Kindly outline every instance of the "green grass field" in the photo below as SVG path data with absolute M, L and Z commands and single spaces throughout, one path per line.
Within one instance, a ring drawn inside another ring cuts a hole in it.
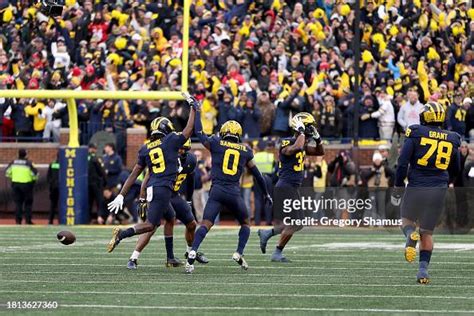
M 398 231 L 376 230 L 320 229 L 303 231 L 290 242 L 285 254 L 294 261 L 288 265 L 269 262 L 269 254 L 260 254 L 257 235 L 254 229 L 246 249 L 246 257 L 250 267 L 248 271 L 242 271 L 231 259 L 237 240 L 237 229 L 213 229 L 201 247 L 211 262 L 205 266 L 196 264 L 195 274 L 186 275 L 183 268 L 168 268 L 164 266 L 165 255 L 161 228 L 140 258 L 138 271 L 128 271 L 126 265 L 137 237 L 122 242 L 111 255 L 105 251 L 112 227 L 69 227 L 77 236 L 75 245 L 65 246 L 56 241 L 56 233 L 65 227 L 23 227 L 5 226 L 0 228 L 0 303 L 5 304 L 9 301 L 57 301 L 59 306 L 54 312 L 65 315 L 104 314 L 155 314 L 159 313 L 232 315 L 253 314 L 365 314 L 449 313 L 474 314 L 474 235 L 439 235 L 435 238 L 438 250 L 433 255 L 431 269 L 432 284 L 425 286 L 416 285 L 415 279 L 417 264 L 410 265 L 404 261 L 402 250 L 403 240 Z M 184 250 L 183 230 L 179 226 L 175 232 L 175 254 L 182 257 Z M 15 315 L 33 312 L 26 310 L 8 310 L 2 305 L 0 311 Z M 32 311 L 36 314 L 51 314 L 50 310 Z M 270 242 L 274 248 L 276 239 Z

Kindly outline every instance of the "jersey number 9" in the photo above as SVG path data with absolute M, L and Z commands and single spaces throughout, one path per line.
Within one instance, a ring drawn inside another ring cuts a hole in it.
M 428 166 L 428 161 L 436 150 L 436 156 L 435 165 L 437 169 L 445 170 L 448 168 L 450 161 L 453 147 L 452 143 L 445 141 L 440 141 L 430 138 L 422 137 L 420 141 L 420 145 L 424 146 L 429 145 L 428 151 L 426 153 L 423 157 L 417 160 L 417 163 L 422 166 Z
M 224 174 L 231 175 L 236 175 L 238 170 L 238 165 L 240 156 L 240 152 L 234 149 L 227 149 L 225 152 L 222 165 L 223 171 Z M 233 157 L 233 161 L 231 166 L 229 166 L 231 156 Z
M 161 148 L 160 147 L 156 147 L 149 152 L 150 159 L 153 165 L 152 170 L 154 174 L 163 173 L 161 172 L 165 171 L 165 162 L 163 152 Z

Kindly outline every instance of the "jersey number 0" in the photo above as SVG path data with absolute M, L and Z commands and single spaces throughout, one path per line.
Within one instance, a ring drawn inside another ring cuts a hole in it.
M 222 165 L 223 173 L 229 175 L 236 175 L 236 174 L 238 170 L 238 165 L 240 156 L 240 152 L 234 149 L 227 149 L 225 152 Z M 233 161 L 231 166 L 229 166 L 230 162 L 230 157 L 233 157 Z

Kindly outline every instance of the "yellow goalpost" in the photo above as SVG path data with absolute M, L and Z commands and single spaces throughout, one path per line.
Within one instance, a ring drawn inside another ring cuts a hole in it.
M 0 90 L 0 98 L 24 98 L 47 99 L 64 99 L 67 103 L 69 118 L 69 140 L 68 147 L 75 148 L 79 147 L 79 131 L 77 114 L 76 99 L 94 99 L 135 100 L 139 99 L 144 100 L 183 100 L 182 92 L 187 92 L 188 86 L 189 41 L 190 9 L 191 0 L 184 0 L 183 31 L 183 39 L 182 63 L 181 91 L 96 91 L 56 90 Z

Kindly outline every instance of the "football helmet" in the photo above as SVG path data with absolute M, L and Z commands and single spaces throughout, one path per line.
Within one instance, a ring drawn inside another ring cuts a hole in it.
M 169 134 L 174 131 L 175 131 L 175 129 L 172 123 L 168 118 L 164 117 L 160 117 L 156 118 L 152 121 L 150 126 L 151 130 L 151 135 L 164 136 Z
M 304 124 L 305 128 L 304 132 L 306 136 L 312 136 L 314 132 L 314 128 L 316 127 L 316 122 L 312 114 L 305 112 L 301 112 L 293 116 L 293 117 L 290 122 L 290 127 L 295 131 L 297 131 L 298 123 L 298 121 L 300 121 Z
M 183 144 L 182 149 L 186 150 L 184 151 L 189 151 L 191 148 L 191 139 L 187 139 L 187 141 Z
M 444 122 L 446 117 L 446 113 L 442 105 L 436 102 L 431 101 L 424 105 L 423 109 L 420 114 L 420 123 L 423 125 L 432 125 L 439 126 L 443 125 Z
M 222 139 L 229 140 L 236 142 L 240 142 L 242 135 L 243 134 L 241 125 L 236 121 L 232 120 L 228 120 L 230 121 L 225 122 L 220 129 L 219 133 L 222 138 Z

